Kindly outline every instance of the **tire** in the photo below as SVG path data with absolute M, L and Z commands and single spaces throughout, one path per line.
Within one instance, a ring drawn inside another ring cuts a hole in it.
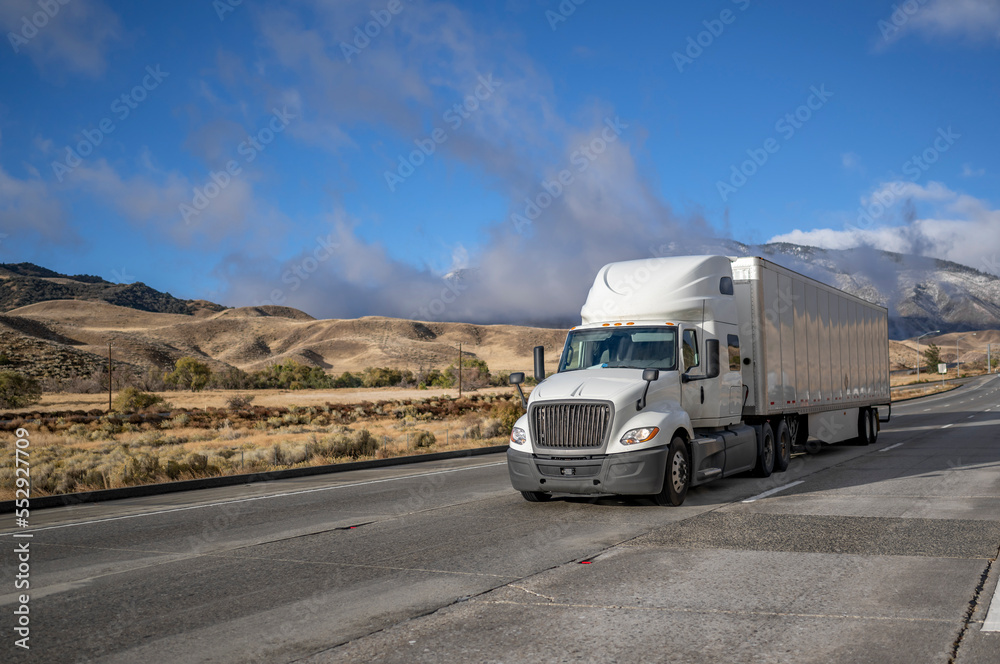
M 787 469 L 790 463 L 791 455 L 791 446 L 792 444 L 790 431 L 784 419 L 779 421 L 777 429 L 775 433 L 775 448 L 774 471 L 783 472 Z
M 775 442 L 773 432 L 769 423 L 765 422 L 759 426 L 758 454 L 757 463 L 752 473 L 758 477 L 769 477 L 772 473 L 774 469 L 775 459 Z
M 690 485 L 691 475 L 689 453 L 684 440 L 678 436 L 674 436 L 668 449 L 667 459 L 664 476 L 663 486 L 660 492 L 652 496 L 657 505 L 666 506 L 680 506 L 683 502 Z
M 871 425 L 871 433 L 870 444 L 874 444 L 877 442 L 879 435 L 879 428 L 878 413 L 876 408 L 872 408 L 868 410 L 871 415 L 872 424 Z
M 552 499 L 552 495 L 546 492 L 524 491 L 520 491 L 524 499 L 529 502 L 546 502 Z
M 857 444 L 863 446 L 869 445 L 871 441 L 871 431 L 872 421 L 870 416 L 870 412 L 868 408 L 862 408 L 859 410 L 858 425 L 858 436 L 856 440 Z

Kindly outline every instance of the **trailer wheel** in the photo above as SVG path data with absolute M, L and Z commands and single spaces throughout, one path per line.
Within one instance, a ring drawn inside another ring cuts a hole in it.
M 552 499 L 552 495 L 546 492 L 526 491 L 520 491 L 524 499 L 529 502 L 546 502 Z
M 876 408 L 869 409 L 871 421 L 871 439 L 870 437 L 871 444 L 875 444 L 878 440 L 880 427 L 878 416 L 878 412 Z
M 865 446 L 869 445 L 872 441 L 871 429 L 872 427 L 872 420 L 870 416 L 870 412 L 868 408 L 862 408 L 859 410 L 858 425 L 858 436 L 856 440 L 858 445 Z
M 775 450 L 774 470 L 778 472 L 784 472 L 789 467 L 791 456 L 791 433 L 784 419 L 779 421 L 775 435 Z
M 690 484 L 691 475 L 689 457 L 687 447 L 682 438 L 674 435 L 668 450 L 663 486 L 660 492 L 652 497 L 658 506 L 678 506 L 683 503 Z
M 752 473 L 758 477 L 769 477 L 772 473 L 774 469 L 775 459 L 775 444 L 774 435 L 770 425 L 767 421 L 759 425 L 758 434 L 758 454 L 757 463 Z

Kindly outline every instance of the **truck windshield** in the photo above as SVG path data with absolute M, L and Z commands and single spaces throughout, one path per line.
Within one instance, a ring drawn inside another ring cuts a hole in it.
M 606 328 L 571 331 L 568 336 L 560 362 L 559 372 L 591 368 L 623 368 L 676 370 L 677 328 L 669 327 L 649 328 L 631 327 L 626 328 Z

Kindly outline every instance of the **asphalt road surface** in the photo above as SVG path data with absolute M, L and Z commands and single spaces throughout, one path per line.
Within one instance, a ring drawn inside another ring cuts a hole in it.
M 0 531 L 3 662 L 822 662 L 998 662 L 1000 595 L 995 600 L 1000 542 L 1000 378 L 983 378 L 953 392 L 899 404 L 874 447 L 825 446 L 819 454 L 794 457 L 790 470 L 767 479 L 731 478 L 693 489 L 681 508 L 663 508 L 641 499 L 559 499 L 543 504 L 527 503 L 509 487 L 502 454 L 32 512 L 29 529 L 15 529 L 11 514 Z M 16 547 L 30 542 L 30 651 L 16 647 Z

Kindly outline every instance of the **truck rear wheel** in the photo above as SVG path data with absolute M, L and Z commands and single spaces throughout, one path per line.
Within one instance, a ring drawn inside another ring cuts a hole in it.
M 529 502 L 545 502 L 551 500 L 552 496 L 551 494 L 546 492 L 526 491 L 521 491 L 523 498 Z
M 660 493 L 654 495 L 653 499 L 659 506 L 678 506 L 683 503 L 690 484 L 690 465 L 687 447 L 682 438 L 674 435 L 668 450 L 663 486 Z
M 774 470 L 778 472 L 784 472 L 788 467 L 790 463 L 792 442 L 791 439 L 791 433 L 784 419 L 779 421 L 775 435 L 775 451 Z
M 752 473 L 758 477 L 769 477 L 772 473 L 774 469 L 775 459 L 775 444 L 774 435 L 769 422 L 763 422 L 758 430 L 758 453 L 757 464 Z
M 872 441 L 872 420 L 869 408 L 862 408 L 859 410 L 858 423 L 858 431 L 857 444 L 863 446 L 869 445 Z

